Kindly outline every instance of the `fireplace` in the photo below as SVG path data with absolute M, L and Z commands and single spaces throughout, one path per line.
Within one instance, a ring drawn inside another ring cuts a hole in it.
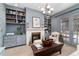
M 42 39 L 41 38 L 41 33 L 39 32 L 32 32 L 32 44 L 34 40 Z
M 26 42 L 27 45 L 32 44 L 32 42 L 35 40 L 33 39 L 32 41 L 33 36 L 32 38 L 32 34 L 34 37 L 34 34 L 39 36 L 38 38 L 41 40 L 44 38 L 44 28 L 27 28 L 27 30 L 26 35 L 27 33 L 26 38 L 27 39 Z M 37 34 L 35 34 L 35 33 L 36 33 Z

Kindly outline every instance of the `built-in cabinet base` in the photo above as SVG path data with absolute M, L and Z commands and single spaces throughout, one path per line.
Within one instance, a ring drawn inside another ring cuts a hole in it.
M 6 48 L 11 47 L 17 46 L 21 45 L 26 44 L 26 40 L 25 35 L 9 35 L 4 37 L 4 42 L 3 40 L 4 44 L 4 45 Z

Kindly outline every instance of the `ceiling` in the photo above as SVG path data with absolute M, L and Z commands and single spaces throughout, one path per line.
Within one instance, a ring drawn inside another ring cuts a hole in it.
M 47 4 L 45 3 L 8 3 L 6 4 L 11 5 L 15 6 L 15 5 L 22 8 L 26 7 L 34 9 L 38 11 L 40 11 L 42 7 L 43 7 Z M 52 7 L 50 8 L 54 8 L 53 14 L 54 12 L 54 14 L 66 9 L 78 3 L 47 3 Z

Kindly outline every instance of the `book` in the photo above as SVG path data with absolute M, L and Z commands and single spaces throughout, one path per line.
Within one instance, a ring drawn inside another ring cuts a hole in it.
M 40 44 L 35 44 L 35 47 L 38 49 L 42 49 L 44 47 Z

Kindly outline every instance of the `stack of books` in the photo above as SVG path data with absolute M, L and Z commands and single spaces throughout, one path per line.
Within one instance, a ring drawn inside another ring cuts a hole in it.
M 35 47 L 38 49 L 42 49 L 44 47 L 40 44 L 35 44 Z

